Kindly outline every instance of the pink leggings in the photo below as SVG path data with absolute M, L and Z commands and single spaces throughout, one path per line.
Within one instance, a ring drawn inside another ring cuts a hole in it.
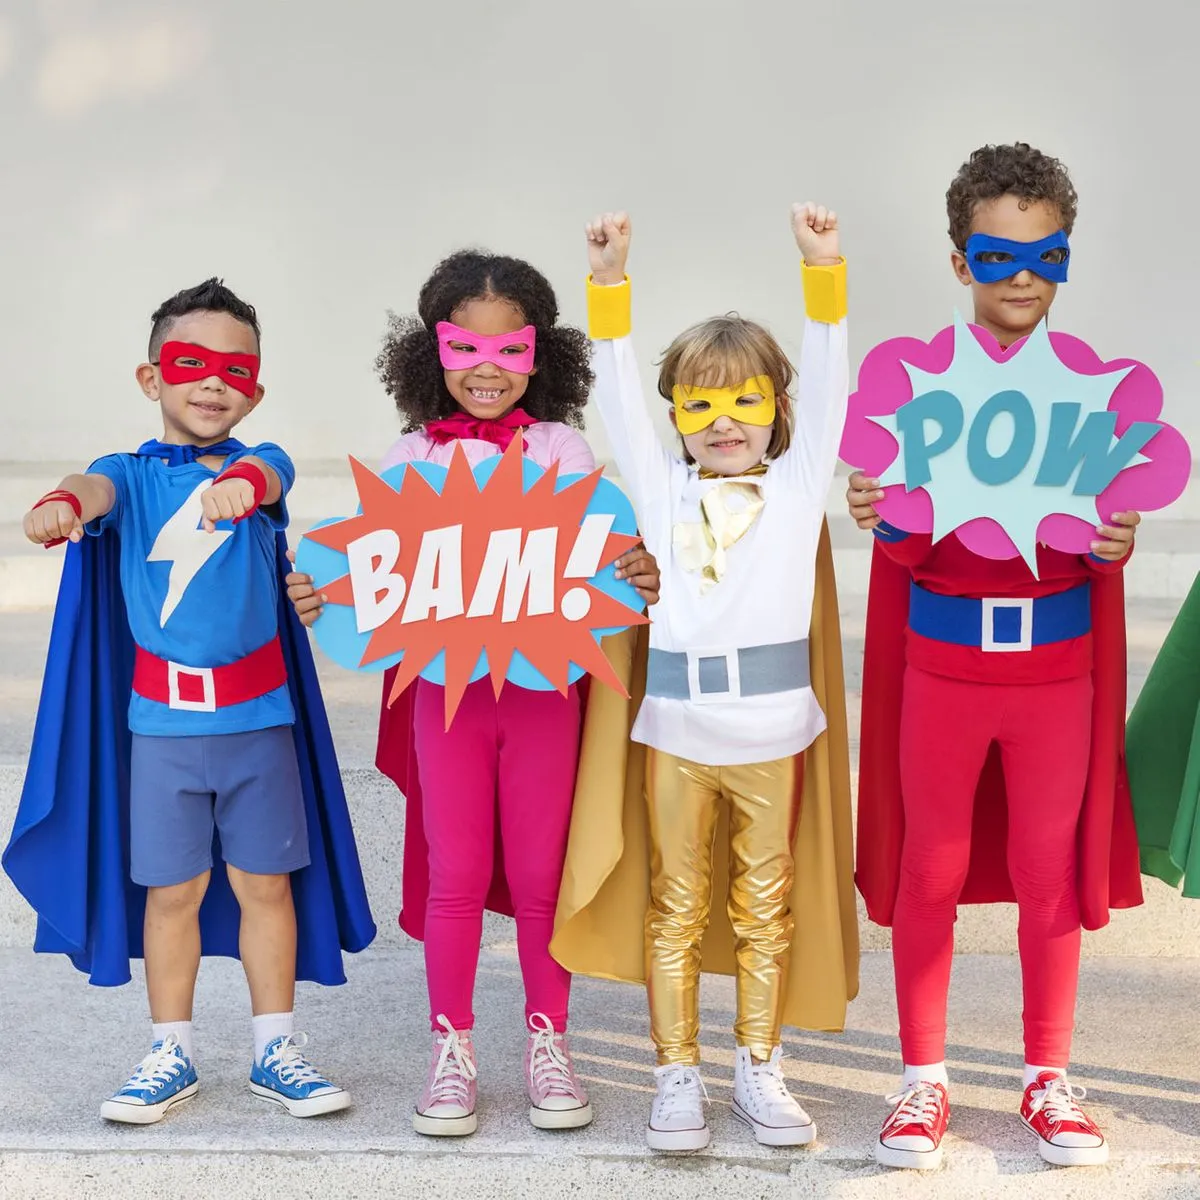
M 990 685 L 938 677 L 910 667 L 905 676 L 901 724 L 901 779 L 906 823 L 899 889 L 893 922 L 893 947 L 902 1052 L 906 1065 L 925 1065 L 945 1060 L 947 1006 L 957 902 L 968 872 L 974 794 L 991 742 L 999 744 L 1006 785 L 1008 813 L 1007 864 L 1019 907 L 1018 936 L 1024 995 L 1025 1060 L 1035 1065 L 1066 1067 L 1069 1057 L 1079 970 L 1081 927 L 1076 887 L 1076 832 L 1087 777 L 1091 728 L 1092 689 L 1090 676 L 1038 685 Z
M 415 701 L 415 739 L 429 857 L 429 887 L 424 942 L 432 1026 L 442 1014 L 458 1031 L 474 1028 L 473 993 L 482 933 L 483 913 L 493 871 L 498 816 L 504 856 L 504 869 L 515 913 L 519 957 L 526 995 L 526 1017 L 542 1012 L 559 1032 L 566 1027 L 571 976 L 550 956 L 549 948 L 561 879 L 576 777 L 580 729 L 580 702 L 575 687 L 567 697 L 506 685 L 497 701 L 489 679 L 469 685 L 449 731 L 444 730 L 444 690 L 420 680 Z

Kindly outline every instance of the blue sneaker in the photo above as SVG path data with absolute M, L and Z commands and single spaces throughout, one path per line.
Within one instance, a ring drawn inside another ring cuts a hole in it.
M 159 1122 L 175 1104 L 191 1099 L 198 1091 L 198 1079 L 194 1065 L 185 1055 L 174 1034 L 155 1042 L 150 1053 L 142 1060 L 124 1086 L 101 1105 L 101 1117 L 107 1120 L 135 1124 L 147 1124 Z
M 349 1094 L 323 1077 L 302 1055 L 301 1050 L 308 1042 L 307 1034 L 298 1033 L 273 1039 L 268 1045 L 262 1060 L 251 1067 L 250 1088 L 253 1094 L 263 1099 L 279 1104 L 295 1117 L 312 1117 L 346 1109 L 352 1104 Z

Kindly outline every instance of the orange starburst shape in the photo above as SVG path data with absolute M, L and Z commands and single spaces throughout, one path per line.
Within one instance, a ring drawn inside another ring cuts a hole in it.
M 304 537 L 346 555 L 349 572 L 320 587 L 329 604 L 354 606 L 358 633 L 371 635 L 358 665 L 363 668 L 402 653 L 389 704 L 445 651 L 445 712 L 447 729 L 483 654 L 497 696 L 518 653 L 560 693 L 568 692 L 572 664 L 627 696 L 595 633 L 646 623 L 648 618 L 595 585 L 594 576 L 639 542 L 639 537 L 611 532 L 618 515 L 608 503 L 592 504 L 603 473 L 598 470 L 556 491 L 559 470 L 554 465 L 525 487 L 537 467 L 522 458 L 520 438 L 515 440 L 481 487 L 461 446 L 457 446 L 440 492 L 410 465 L 397 489 L 351 457 L 362 513 L 315 529 Z M 610 482 L 603 482 L 627 510 L 629 505 Z

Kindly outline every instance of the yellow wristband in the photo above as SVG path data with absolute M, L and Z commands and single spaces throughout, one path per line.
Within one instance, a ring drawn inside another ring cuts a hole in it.
M 802 277 L 807 317 L 813 320 L 831 324 L 839 323 L 847 314 L 847 298 L 846 265 L 844 259 L 835 265 L 810 266 L 802 261 Z
M 594 340 L 609 340 L 629 336 L 631 329 L 631 289 L 629 277 L 625 276 L 623 284 L 611 286 L 596 285 L 590 275 L 587 281 L 587 294 L 589 337 Z

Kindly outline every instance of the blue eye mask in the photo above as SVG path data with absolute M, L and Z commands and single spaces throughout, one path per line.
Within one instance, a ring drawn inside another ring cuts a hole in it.
M 1012 277 L 1024 270 L 1028 270 L 1053 283 L 1067 282 L 1069 255 L 1069 245 L 1066 233 L 1059 230 L 1047 237 L 1035 242 L 1019 242 L 979 233 L 972 234 L 967 241 L 965 254 L 971 274 L 977 282 L 985 284 L 995 283 Z

